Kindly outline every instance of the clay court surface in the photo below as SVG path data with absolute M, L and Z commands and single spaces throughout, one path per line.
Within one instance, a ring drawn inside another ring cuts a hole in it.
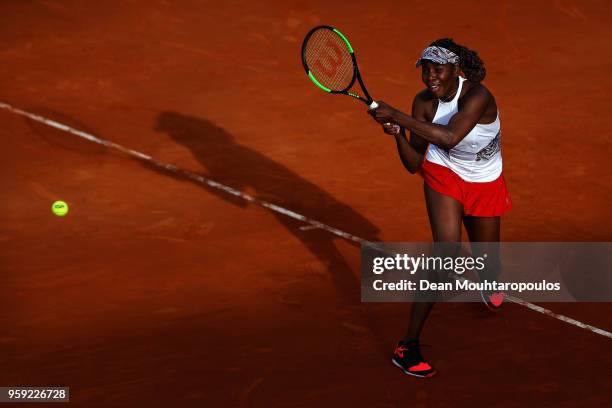
M 432 380 L 410 379 L 390 364 L 391 351 L 406 326 L 409 304 L 360 304 L 359 247 L 352 242 L 188 178 L 0 108 L 2 152 L 0 385 L 71 386 L 71 406 L 96 407 L 273 407 L 356 406 L 372 407 L 505 406 L 609 406 L 612 399 L 612 339 L 511 303 L 501 314 L 491 314 L 480 304 L 437 304 L 423 334 L 424 351 L 440 374 Z M 478 51 L 489 67 L 485 83 L 496 96 L 501 113 L 505 173 L 515 209 L 502 220 L 502 236 L 505 241 L 612 241 L 610 138 L 612 16 L 605 1 L 492 2 L 487 8 L 472 2 L 285 2 L 275 1 L 181 2 L 139 1 L 116 2 L 46 1 L 4 1 L 0 3 L 0 101 L 108 140 L 370 241 L 430 241 L 420 177 L 411 176 L 402 168 L 393 143 L 365 113 L 365 106 L 347 97 L 325 95 L 307 80 L 298 58 L 301 41 L 308 29 L 320 23 L 334 24 L 350 37 L 371 95 L 406 110 L 422 84 L 413 64 L 421 49 L 437 37 L 450 36 Z M 603 330 L 612 331 L 612 304 L 547 304 L 542 306 Z M 58 198 L 69 202 L 70 214 L 63 218 L 52 216 L 49 205 Z

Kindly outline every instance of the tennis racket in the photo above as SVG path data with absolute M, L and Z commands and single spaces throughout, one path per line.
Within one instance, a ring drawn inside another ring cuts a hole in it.
M 340 31 L 333 27 L 325 25 L 321 25 L 309 30 L 302 44 L 302 62 L 307 75 L 316 86 L 328 93 L 348 95 L 365 103 L 372 109 L 376 109 L 378 105 L 369 94 L 361 77 L 354 51 L 348 40 Z M 355 85 L 356 81 L 362 90 L 362 95 L 358 95 Z

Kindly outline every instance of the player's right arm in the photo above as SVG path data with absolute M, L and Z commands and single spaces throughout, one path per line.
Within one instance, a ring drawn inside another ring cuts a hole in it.
M 420 168 L 427 148 L 428 142 L 414 132 L 410 132 L 410 140 L 406 136 L 405 129 L 401 128 L 399 132 L 394 135 L 396 140 L 399 155 L 403 165 L 412 174 L 416 173 Z M 428 101 L 425 93 L 421 92 L 414 97 L 412 108 L 412 116 L 416 119 L 424 121 L 428 121 L 426 111 Z

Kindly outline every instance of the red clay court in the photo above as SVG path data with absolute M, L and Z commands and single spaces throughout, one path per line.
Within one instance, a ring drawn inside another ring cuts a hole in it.
M 448 303 L 436 305 L 423 334 L 424 351 L 440 373 L 431 381 L 404 376 L 389 362 L 393 346 L 406 327 L 409 304 L 359 303 L 359 247 L 350 236 L 372 241 L 430 241 L 420 177 L 411 177 L 401 166 L 394 143 L 365 115 L 365 107 L 347 97 L 332 97 L 318 90 L 304 74 L 299 57 L 302 38 L 311 27 L 324 23 L 341 28 L 354 45 L 371 96 L 408 110 L 413 96 L 421 87 L 419 72 L 412 67 L 422 48 L 436 38 L 450 36 L 478 51 L 489 69 L 485 83 L 497 95 L 503 130 L 504 171 L 515 207 L 501 222 L 504 241 L 612 241 L 610 137 L 612 15 L 605 1 L 465 2 L 414 3 L 404 2 L 157 1 L 93 2 L 40 0 L 0 2 L 0 112 L 3 153 L 0 267 L 3 279 L 0 288 L 0 386 L 70 386 L 72 407 L 304 407 L 327 406 L 399 407 L 492 406 L 609 406 L 612 401 L 612 305 L 608 303 L 559 303 L 538 305 L 579 322 L 568 322 L 516 304 L 508 304 L 502 314 L 490 314 L 482 304 Z M 342 237 L 262 203 L 270 203 L 347 233 Z M 68 201 L 71 212 L 62 218 L 51 215 L 50 206 L 55 199 Z M 100 145 L 82 138 L 89 134 L 118 145 Z M 54 121 L 60 128 L 24 116 L 21 111 Z

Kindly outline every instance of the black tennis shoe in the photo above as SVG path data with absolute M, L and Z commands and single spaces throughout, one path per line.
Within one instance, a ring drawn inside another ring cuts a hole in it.
M 416 340 L 410 340 L 408 341 L 400 341 L 394 351 L 392 362 L 406 374 L 422 378 L 428 378 L 433 376 L 437 373 L 424 359 L 420 352 L 419 342 Z
M 505 298 L 505 293 L 500 291 L 485 291 L 481 290 L 480 292 L 483 300 L 488 309 L 494 311 L 499 311 L 502 309 Z

